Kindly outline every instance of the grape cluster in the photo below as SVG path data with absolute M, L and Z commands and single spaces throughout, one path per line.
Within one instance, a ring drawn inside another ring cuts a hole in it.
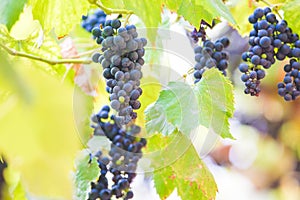
M 246 88 L 244 92 L 253 96 L 258 96 L 260 91 L 259 85 L 261 80 L 265 77 L 265 69 L 269 69 L 277 60 L 284 60 L 286 57 L 291 58 L 300 58 L 300 43 L 299 36 L 293 33 L 291 28 L 288 27 L 288 23 L 284 20 L 278 21 L 275 15 L 268 6 L 264 9 L 260 8 L 255 9 L 254 13 L 248 17 L 248 21 L 253 25 L 253 29 L 249 35 L 249 41 L 250 47 L 248 51 L 242 54 L 242 59 L 247 63 L 240 63 L 239 69 L 243 74 L 240 79 L 245 83 Z M 282 86 L 286 84 L 279 84 L 280 87 L 278 92 L 287 100 L 295 99 L 298 92 L 296 84 L 291 91 L 290 84 L 285 88 L 285 92 L 283 92 Z M 286 77 L 290 77 L 290 71 L 287 71 Z M 294 62 L 294 59 L 290 60 Z
M 102 200 L 110 200 L 114 195 L 117 199 L 122 198 L 125 200 L 133 198 L 133 193 L 130 189 L 130 185 L 136 175 L 137 163 L 142 156 L 142 148 L 146 146 L 147 141 L 143 138 L 139 139 L 136 136 L 141 130 L 139 126 L 133 125 L 127 131 L 120 128 L 115 122 L 115 116 L 113 115 L 109 116 L 110 108 L 109 106 L 104 106 L 97 114 L 92 117 L 92 121 L 97 124 L 93 126 L 94 130 L 94 135 L 104 135 L 112 142 L 110 151 L 108 156 L 104 156 L 101 150 L 94 155 L 97 159 L 100 170 L 100 175 L 97 182 L 92 182 L 88 200 L 96 200 L 98 197 Z M 113 184 L 110 188 L 107 176 L 108 172 L 112 174 L 112 180 Z
M 287 101 L 295 100 L 300 94 L 300 63 L 295 59 L 291 59 L 289 63 L 284 66 L 284 70 L 286 73 L 283 82 L 279 83 L 278 86 L 278 94 L 283 97 Z
M 203 41 L 207 40 L 206 39 L 206 30 L 205 30 L 207 27 L 212 28 L 215 26 L 215 20 L 212 21 L 212 25 L 211 25 L 204 20 L 202 19 L 200 23 L 200 26 L 198 31 L 195 27 L 194 29 L 190 34 L 190 36 L 192 40 L 194 43 L 198 43 L 199 39 L 199 38 Z
M 142 89 L 140 87 L 140 80 L 142 77 L 141 69 L 144 63 L 143 57 L 145 53 L 144 47 L 147 43 L 146 38 L 138 38 L 138 34 L 134 25 L 128 25 L 125 27 L 121 27 L 121 23 L 118 19 L 106 21 L 103 29 L 95 28 L 92 30 L 92 34 L 96 37 L 96 42 L 102 45 L 102 54 L 98 52 L 92 55 L 92 60 L 97 63 L 101 63 L 103 70 L 103 75 L 106 80 L 106 89 L 109 94 L 110 92 L 110 106 L 118 112 L 118 116 L 115 116 L 115 121 L 121 125 L 128 124 L 131 120 L 136 118 L 137 114 L 132 110 L 137 110 L 142 106 L 138 99 L 142 93 Z
M 190 34 L 190 36 L 192 40 L 194 43 L 198 43 L 200 37 L 203 41 L 204 40 L 206 39 L 206 33 L 204 28 L 200 27 L 199 32 L 195 27 L 194 29 Z
M 203 46 L 197 46 L 194 48 L 195 56 L 195 61 L 197 62 L 194 67 L 194 71 L 195 83 L 199 82 L 201 79 L 203 74 L 207 68 L 217 67 L 226 77 L 226 70 L 228 66 L 228 62 L 229 56 L 227 55 L 229 54 L 222 50 L 224 50 L 224 48 L 228 47 L 230 42 L 228 38 L 223 38 L 221 39 L 216 41 L 215 43 L 209 40 L 207 40 L 203 42 Z
M 82 21 L 81 26 L 86 30 L 89 32 L 91 32 L 94 27 L 100 27 L 100 25 L 104 25 L 106 18 L 106 14 L 100 9 L 96 9 L 94 13 L 86 16 L 84 14 L 82 17 Z

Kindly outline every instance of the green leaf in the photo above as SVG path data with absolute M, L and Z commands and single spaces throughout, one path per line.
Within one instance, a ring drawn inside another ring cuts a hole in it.
M 165 135 L 171 134 L 175 130 L 175 126 L 181 131 L 186 134 L 190 134 L 191 130 L 194 128 L 197 123 L 198 110 L 196 98 L 192 89 L 189 85 L 181 82 L 170 82 L 167 87 L 167 89 L 161 92 L 159 98 L 154 105 L 145 110 L 146 118 L 146 127 L 148 134 L 159 132 Z
M 198 199 L 203 200 L 215 199 L 217 188 L 214 178 L 200 158 L 188 138 L 179 132 L 174 132 L 171 136 L 165 137 L 160 134 L 150 137 L 148 141 L 147 151 L 151 152 L 160 151 L 160 161 L 154 160 L 154 163 L 151 163 L 156 170 L 161 163 L 169 163 L 169 165 L 155 171 L 154 174 L 154 182 L 157 192 L 161 199 L 166 199 L 173 191 L 176 188 L 181 199 L 190 200 Z M 170 145 L 170 143 L 176 139 L 176 145 Z M 177 159 L 170 163 L 170 159 L 177 157 Z
M 69 33 L 75 24 L 79 23 L 83 14 L 86 14 L 89 7 L 89 2 L 86 0 L 73 0 L 69 1 L 53 0 L 29 0 L 29 5 L 33 6 L 33 15 L 35 19 L 39 20 L 44 30 L 47 32 L 54 29 L 58 36 L 64 36 Z
M 233 116 L 234 105 L 233 88 L 228 79 L 223 76 L 219 70 L 215 69 L 210 69 L 205 72 L 201 81 L 196 84 L 194 88 L 184 83 L 178 82 L 172 82 L 168 85 L 168 89 L 162 91 L 157 101 L 145 110 L 146 120 L 146 128 L 149 135 L 158 132 L 167 135 L 172 133 L 177 128 L 186 135 L 190 135 L 192 130 L 196 128 L 200 125 L 213 129 L 215 133 L 219 134 L 224 138 L 232 138 L 229 129 L 229 118 Z
M 233 87 L 229 80 L 221 74 L 222 73 L 218 70 L 214 68 L 205 72 L 201 81 L 197 83 L 194 89 L 195 93 L 198 98 L 198 103 L 200 111 L 200 124 L 206 127 L 212 127 L 215 133 L 220 134 L 223 138 L 233 138 L 229 130 L 229 124 L 228 120 L 233 116 L 234 108 L 234 102 Z
M 289 22 L 288 23 L 289 27 L 295 32 L 298 33 L 300 32 L 300 24 L 298 23 L 300 15 L 299 11 L 300 7 L 300 0 L 291 0 L 289 1 L 283 5 L 282 9 L 284 12 L 284 19 Z
M 234 19 L 225 5 L 221 0 L 215 0 L 211 1 L 205 0 L 163 0 L 133 1 L 117 0 L 113 1 L 109 0 L 101 0 L 104 6 L 111 8 L 115 8 L 130 10 L 134 11 L 134 13 L 141 18 L 144 23 L 146 27 L 152 27 L 157 28 L 161 21 L 161 14 L 162 6 L 165 5 L 173 11 L 181 15 L 192 24 L 198 27 L 202 18 L 208 22 L 211 23 L 213 19 L 220 17 L 224 18 L 233 24 L 237 24 Z M 148 29 L 147 35 L 153 44 L 157 33 L 155 29 Z
M 203 9 L 207 11 L 210 14 L 206 16 L 204 15 L 203 16 L 204 18 L 202 19 L 208 18 L 206 19 L 212 18 L 210 19 L 221 17 L 225 18 L 227 21 L 233 24 L 236 24 L 236 22 L 231 14 L 229 10 L 225 5 L 222 0 L 196 0 L 196 3 L 194 4 L 198 5 L 198 4 L 203 7 Z M 203 13 L 205 14 L 205 12 Z M 209 22 L 211 22 L 210 20 Z
M 76 200 L 80 200 L 87 199 L 87 196 L 90 185 L 90 182 L 95 180 L 99 175 L 99 171 L 98 164 L 96 158 L 93 158 L 90 163 L 90 157 L 88 153 L 88 150 L 83 150 L 76 162 L 75 184 L 76 188 L 75 197 Z
M 217 18 L 222 17 L 232 24 L 236 24 L 236 23 L 233 17 L 229 11 L 229 10 L 221 0 L 214 0 L 210 1 L 206 0 L 183 0 L 179 1 L 179 0 L 176 1 L 166 0 L 165 3 L 167 7 L 181 15 L 194 26 L 198 27 L 201 20 L 202 19 L 209 23 L 211 23 L 213 19 Z
M 19 16 L 22 11 L 24 6 L 27 1 L 28 0 L 1 0 L 0 7 L 0 24 L 4 24 L 7 26 L 8 30 L 10 30 L 14 23 L 18 20 Z

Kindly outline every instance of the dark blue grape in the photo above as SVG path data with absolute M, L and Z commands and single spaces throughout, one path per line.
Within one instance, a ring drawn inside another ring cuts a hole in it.
M 269 37 L 265 36 L 261 38 L 259 42 L 260 46 L 264 48 L 265 48 L 271 45 L 271 39 Z
M 265 73 L 264 70 L 258 70 L 257 73 L 257 79 L 263 79 L 265 77 Z
M 249 75 L 245 74 L 244 73 L 241 77 L 241 79 L 244 83 L 245 82 L 250 79 Z
M 294 43 L 295 47 L 300 48 L 300 40 L 298 40 Z
M 257 72 L 255 71 L 251 71 L 250 74 L 250 78 L 253 79 L 257 78 Z
M 257 36 L 259 37 L 268 36 L 268 31 L 264 29 L 263 30 L 259 30 Z
M 258 8 L 254 10 L 253 16 L 258 19 L 258 18 L 262 18 L 264 14 L 264 10 L 260 8 Z
M 290 72 L 292 68 L 291 65 L 287 64 L 284 66 L 284 71 L 286 72 Z
M 261 29 L 267 29 L 269 25 L 267 21 L 266 20 L 262 20 L 258 22 L 258 27 L 259 31 Z
M 285 88 L 280 88 L 278 90 L 278 94 L 281 96 L 283 96 L 287 93 L 286 92 Z
M 284 94 L 284 99 L 287 101 L 291 101 L 292 99 L 292 95 L 290 94 L 286 94 L 285 96 Z
M 251 63 L 255 65 L 259 65 L 260 63 L 260 57 L 258 55 L 254 55 L 253 57 L 252 55 L 251 62 Z
M 291 51 L 290 47 L 286 44 L 282 45 L 279 49 L 279 52 L 286 55 Z
M 257 18 L 255 17 L 253 16 L 255 15 L 250 15 L 248 19 L 248 21 L 252 24 L 256 23 L 257 22 Z
M 275 23 L 277 21 L 276 18 L 275 14 L 271 13 L 268 13 L 266 16 L 267 21 L 270 23 Z
M 276 24 L 275 29 L 277 31 L 278 31 L 282 33 L 285 31 L 286 26 L 284 24 L 280 23 L 281 24 Z
M 273 46 L 278 48 L 282 46 L 282 44 L 281 40 L 277 39 L 276 38 L 273 42 Z
M 115 19 L 111 21 L 111 24 L 112 28 L 119 29 L 117 28 L 121 27 L 121 23 L 120 20 L 116 19 Z
M 252 50 L 254 54 L 259 55 L 261 55 L 263 50 L 262 49 L 260 46 L 256 45 L 255 45 Z
M 101 190 L 99 194 L 99 196 L 101 199 L 102 200 L 109 200 L 111 197 L 111 191 L 107 189 L 103 189 L 105 190 Z
M 285 76 L 284 81 L 284 83 L 291 83 L 292 82 L 292 78 L 289 76 Z
M 245 63 L 243 63 L 239 65 L 239 69 L 240 71 L 245 73 L 246 72 L 249 70 L 249 66 Z
M 296 48 L 292 49 L 292 56 L 298 58 L 300 57 L 300 48 Z

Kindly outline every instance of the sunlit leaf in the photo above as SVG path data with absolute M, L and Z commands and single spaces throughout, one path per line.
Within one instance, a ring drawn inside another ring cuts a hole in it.
M 157 132 L 161 132 L 165 135 L 172 133 L 176 127 L 184 133 L 189 135 L 191 131 L 198 123 L 198 118 L 199 113 L 197 113 L 198 110 L 196 98 L 192 89 L 189 85 L 179 82 L 172 82 L 168 84 L 167 89 L 163 90 L 160 94 L 159 98 L 154 105 L 150 107 L 145 111 L 146 119 L 146 129 L 149 134 Z
M 177 188 L 177 192 L 181 199 L 190 200 L 198 199 L 209 200 L 215 198 L 217 190 L 216 184 L 212 175 L 199 157 L 193 146 L 190 142 L 189 139 L 179 132 L 174 132 L 171 136 L 165 137 L 159 134 L 149 138 L 149 141 L 147 149 L 148 152 L 159 151 L 161 156 L 159 162 L 154 161 L 153 167 L 158 167 L 162 163 L 168 163 L 170 164 L 154 171 L 154 182 L 157 192 L 161 199 L 165 199 L 172 193 L 175 188 Z M 176 140 L 178 144 L 170 149 L 168 146 L 172 140 Z M 179 157 L 173 162 L 169 163 L 170 159 L 177 156 Z M 181 147 L 183 146 L 187 147 L 184 149 Z M 184 153 L 180 151 L 185 150 Z
M 80 200 L 87 199 L 87 196 L 90 185 L 90 182 L 95 180 L 99 174 L 99 169 L 97 161 L 95 157 L 91 160 L 87 150 L 83 150 L 77 159 L 75 169 L 76 169 L 75 178 L 75 184 L 76 188 L 75 197 L 76 200 Z
M 9 30 L 10 30 L 14 23 L 18 20 L 19 16 L 22 11 L 24 6 L 27 1 L 28 0 L 17 0 L 19 1 L 13 0 L 1 0 L 0 5 L 0 24 L 5 24 Z
M 300 0 L 289 0 L 287 3 L 286 2 L 282 8 L 282 9 L 284 12 L 284 18 L 288 23 L 288 25 L 294 32 L 299 33 L 300 31 L 300 25 L 298 22 L 300 15 L 299 11 L 300 7 Z
M 197 83 L 194 89 L 196 95 L 198 100 L 198 104 L 200 111 L 200 124 L 206 127 L 212 127 L 213 130 L 224 138 L 232 138 L 229 128 L 229 120 L 233 115 L 234 108 L 234 104 L 233 87 L 229 80 L 223 76 L 219 70 L 213 68 L 205 72 L 201 81 Z
M 148 134 L 151 134 L 157 132 L 167 135 L 172 133 L 177 127 L 183 134 L 190 135 L 192 130 L 201 125 L 212 129 L 224 138 L 232 138 L 229 129 L 229 119 L 233 114 L 233 89 L 232 85 L 227 78 L 226 78 L 216 69 L 210 69 L 205 72 L 200 82 L 196 84 L 194 88 L 184 83 L 178 82 L 173 82 L 169 83 L 167 89 L 163 90 L 155 103 L 147 108 L 145 112 L 146 118 L 146 127 Z
M 29 0 L 29 5 L 33 6 L 33 13 L 34 19 L 38 19 L 46 33 L 47 32 L 54 29 L 58 36 L 64 36 L 70 32 L 74 25 L 80 22 L 82 15 L 87 13 L 87 10 L 89 6 L 89 2 L 86 0 L 74 0 L 70 1 L 52 0 Z

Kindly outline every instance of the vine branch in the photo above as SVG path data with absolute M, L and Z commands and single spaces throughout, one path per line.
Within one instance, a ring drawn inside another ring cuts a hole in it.
M 97 0 L 99 1 L 94 1 L 93 3 L 99 7 L 101 9 L 108 15 L 113 14 L 126 14 L 130 15 L 134 13 L 133 11 L 124 9 L 116 9 L 108 8 L 103 5 L 101 1 Z
M 89 64 L 93 61 L 89 60 L 77 59 L 63 59 L 53 60 L 44 58 L 34 55 L 22 52 L 20 52 L 14 49 L 12 49 L 0 43 L 0 47 L 1 47 L 5 50 L 11 55 L 16 56 L 23 57 L 31 59 L 36 60 L 47 63 L 51 65 L 62 64 L 68 64 L 72 63 L 77 64 Z

